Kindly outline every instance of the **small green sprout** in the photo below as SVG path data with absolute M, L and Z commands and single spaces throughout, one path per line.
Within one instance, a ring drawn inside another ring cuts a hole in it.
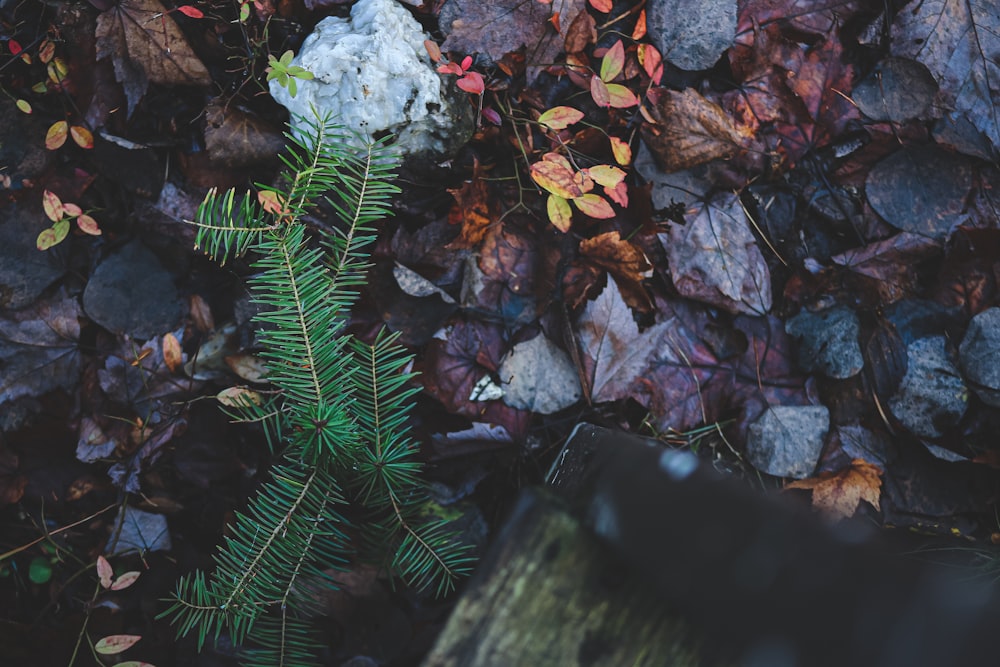
M 297 84 L 295 79 L 310 80 L 314 78 L 313 73 L 299 66 L 290 65 L 295 54 L 290 50 L 286 50 L 279 59 L 269 54 L 269 66 L 266 70 L 268 82 L 275 80 L 283 87 L 287 88 L 293 98 L 297 93 Z

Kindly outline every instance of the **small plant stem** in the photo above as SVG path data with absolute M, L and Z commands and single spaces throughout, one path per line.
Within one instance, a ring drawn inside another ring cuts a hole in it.
M 112 504 L 86 517 L 66 526 L 51 531 L 47 531 L 40 537 L 30 542 L 16 548 L 0 554 L 0 562 L 26 550 L 52 536 L 73 528 L 89 521 L 117 506 L 117 504 Z

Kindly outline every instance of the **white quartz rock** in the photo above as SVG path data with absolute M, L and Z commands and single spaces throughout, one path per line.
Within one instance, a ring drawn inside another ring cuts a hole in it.
M 275 100 L 289 109 L 295 127 L 296 117 L 313 118 L 312 106 L 321 113 L 330 112 L 336 122 L 367 136 L 380 137 L 389 131 L 402 153 L 442 160 L 450 157 L 471 135 L 471 115 L 467 98 L 449 96 L 448 91 L 454 82 L 445 82 L 433 67 L 423 43 L 427 37 L 418 22 L 394 0 L 361 0 L 352 8 L 350 18 L 329 17 L 320 21 L 304 42 L 293 63 L 313 73 L 314 80 L 296 80 L 298 90 L 295 98 L 274 80 L 269 85 Z

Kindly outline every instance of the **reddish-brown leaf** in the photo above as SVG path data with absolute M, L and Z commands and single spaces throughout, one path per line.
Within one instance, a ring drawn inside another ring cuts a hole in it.
M 449 214 L 449 223 L 461 225 L 461 231 L 459 237 L 449 244 L 451 248 L 462 249 L 470 249 L 478 247 L 488 230 L 495 220 L 491 205 L 489 190 L 486 181 L 474 172 L 473 178 L 463 184 L 460 188 L 447 190 L 455 199 L 455 203 Z
M 603 13 L 608 13 L 612 10 L 613 6 L 612 0 L 589 0 L 589 4 L 597 11 Z
M 166 365 L 171 372 L 176 372 L 181 366 L 183 362 L 181 346 L 176 336 L 172 333 L 168 333 L 163 336 L 162 345 L 162 352 L 164 361 Z
M 188 5 L 183 5 L 178 7 L 177 6 L 177 10 L 190 18 L 196 19 L 200 19 L 204 17 L 204 15 L 202 11 L 192 6 Z
M 581 256 L 589 262 L 610 273 L 615 279 L 628 306 L 641 312 L 651 312 L 652 304 L 642 285 L 643 280 L 652 275 L 652 266 L 643 252 L 631 242 L 621 239 L 618 230 L 601 234 L 589 239 L 585 239 L 580 242 L 579 249 Z
M 137 579 L 141 576 L 141 572 L 137 571 L 131 571 L 124 573 L 120 576 L 110 585 L 110 589 L 114 591 L 122 590 L 127 588 L 134 584 Z
M 638 45 L 637 55 L 639 62 L 652 81 L 654 85 L 659 85 L 663 74 L 663 68 L 662 57 L 658 50 L 652 45 L 644 43 Z
M 485 84 L 481 75 L 477 72 L 470 71 L 457 81 L 457 86 L 462 90 L 471 94 L 482 94 L 485 90 Z
M 594 44 L 597 39 L 596 23 L 592 15 L 589 12 L 583 11 L 578 13 L 576 17 L 567 29 L 565 43 L 565 50 L 568 54 L 579 53 L 585 50 L 590 44 Z
M 861 459 L 854 459 L 849 466 L 835 473 L 823 473 L 816 477 L 792 482 L 786 485 L 786 489 L 804 489 L 812 491 L 812 503 L 814 507 L 837 519 L 853 517 L 862 499 L 877 510 L 880 509 L 879 500 L 881 489 L 882 469 Z

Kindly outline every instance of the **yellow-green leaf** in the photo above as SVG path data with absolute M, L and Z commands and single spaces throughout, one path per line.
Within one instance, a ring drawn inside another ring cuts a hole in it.
M 618 137 L 610 137 L 611 149 L 616 162 L 620 165 L 625 166 L 629 165 L 632 160 L 632 152 L 629 144 Z
M 567 200 L 555 195 L 549 195 L 547 202 L 547 211 L 549 219 L 556 228 L 565 233 L 569 231 L 572 223 L 572 211 Z
M 590 177 L 596 182 L 601 185 L 608 188 L 613 188 L 623 181 L 627 173 L 617 167 L 609 165 L 596 165 L 585 170 Z
M 77 225 L 81 231 L 89 235 L 97 236 L 102 234 L 97 222 L 90 215 L 82 214 L 76 218 Z
M 111 635 L 103 638 L 96 642 L 93 649 L 98 653 L 104 655 L 113 655 L 123 652 L 142 639 L 140 635 L 122 635 Z
M 624 47 L 622 41 L 618 40 L 606 53 L 602 59 L 600 71 L 600 79 L 605 82 L 611 81 L 621 73 L 625 63 L 625 56 Z
M 85 149 L 93 149 L 93 135 L 88 129 L 82 126 L 75 125 L 70 127 L 70 134 L 77 145 Z
M 543 159 L 542 161 L 532 164 L 529 171 L 532 178 L 537 184 L 551 194 L 567 199 L 571 199 L 580 195 L 584 192 L 575 181 L 575 175 L 572 170 L 558 161 Z
M 51 221 L 56 222 L 62 219 L 64 211 L 63 205 L 59 197 L 50 191 L 46 190 L 43 193 L 43 209 L 46 215 Z
M 61 147 L 65 142 L 68 136 L 69 128 L 67 121 L 57 121 L 47 131 L 45 139 L 45 147 L 49 150 L 55 150 Z
M 22 99 L 16 99 L 16 105 L 19 110 L 26 114 L 31 114 L 33 111 L 31 106 L 26 100 Z
M 573 203 L 581 212 L 590 217 L 598 219 L 606 219 L 614 217 L 615 213 L 610 204 L 602 196 L 592 193 L 573 199 Z
M 638 104 L 639 100 L 631 90 L 621 84 L 607 84 L 608 100 L 608 105 L 614 108 L 627 108 Z
M 538 122 L 553 130 L 562 130 L 573 124 L 580 121 L 584 116 L 583 112 L 568 106 L 559 106 L 548 110 L 539 116 Z

